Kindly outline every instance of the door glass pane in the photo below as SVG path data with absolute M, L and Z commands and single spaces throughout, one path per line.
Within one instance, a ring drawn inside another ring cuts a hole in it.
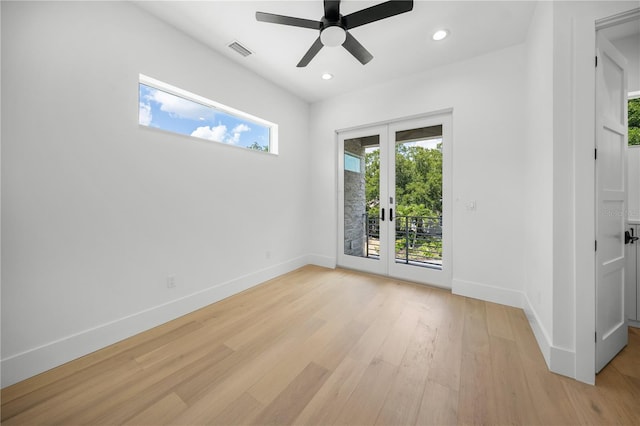
M 438 125 L 396 132 L 395 159 L 395 262 L 418 266 L 442 269 L 442 142 L 442 126 Z
M 366 137 L 344 140 L 344 254 L 353 256 L 366 257 L 379 260 L 380 240 L 380 225 L 379 221 L 380 199 L 380 161 L 379 152 L 380 138 L 378 134 Z

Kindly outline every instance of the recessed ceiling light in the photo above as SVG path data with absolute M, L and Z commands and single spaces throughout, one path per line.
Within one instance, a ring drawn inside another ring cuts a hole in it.
M 442 40 L 448 36 L 449 32 L 448 30 L 438 30 L 432 35 L 432 39 L 436 41 L 438 41 Z
M 326 73 L 322 74 L 321 78 L 324 80 L 329 80 L 333 78 L 333 75 L 329 73 Z

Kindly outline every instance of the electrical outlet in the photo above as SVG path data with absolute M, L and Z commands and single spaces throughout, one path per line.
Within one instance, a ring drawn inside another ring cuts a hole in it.
M 176 286 L 176 279 L 175 275 L 171 275 L 167 277 L 167 288 L 175 288 Z

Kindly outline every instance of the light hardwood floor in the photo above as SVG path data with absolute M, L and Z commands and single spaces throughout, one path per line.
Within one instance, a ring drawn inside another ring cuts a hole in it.
M 338 424 L 361 425 L 535 424 L 552 425 L 577 424 L 640 424 L 640 331 L 630 331 L 630 345 L 598 375 L 595 388 L 549 372 L 522 310 L 453 295 L 447 291 L 354 272 L 308 266 L 134 337 L 2 390 L 2 424 L 147 424 Z

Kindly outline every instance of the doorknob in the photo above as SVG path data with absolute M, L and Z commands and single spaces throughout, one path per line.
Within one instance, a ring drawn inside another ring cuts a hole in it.
M 625 244 L 634 244 L 634 242 L 638 240 L 640 237 L 634 236 L 634 231 L 631 227 L 629 231 L 625 231 Z

